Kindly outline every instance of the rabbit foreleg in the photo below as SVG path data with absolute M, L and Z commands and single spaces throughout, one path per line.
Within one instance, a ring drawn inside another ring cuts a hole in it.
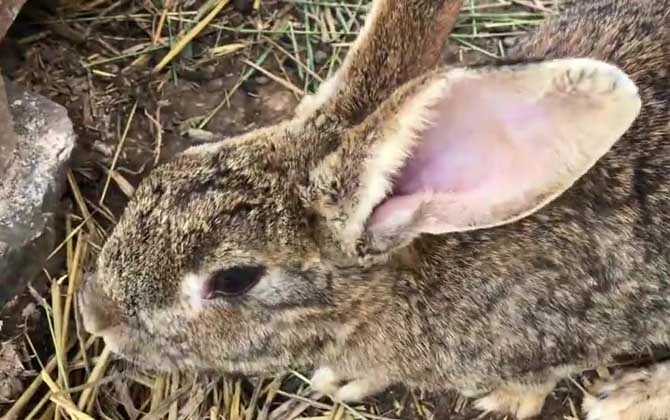
M 552 380 L 544 383 L 530 384 L 509 383 L 496 389 L 485 396 L 479 399 L 474 402 L 475 407 L 483 411 L 503 414 L 510 414 L 519 419 L 524 419 L 536 416 L 540 414 L 546 398 L 554 388 L 557 382 Z
M 311 384 L 312 388 L 322 393 L 327 394 L 337 401 L 359 401 L 366 397 L 380 392 L 389 386 L 389 382 L 377 375 L 369 375 L 364 377 L 352 378 L 345 377 L 339 374 L 333 369 L 329 367 L 321 367 L 315 371 L 311 379 Z

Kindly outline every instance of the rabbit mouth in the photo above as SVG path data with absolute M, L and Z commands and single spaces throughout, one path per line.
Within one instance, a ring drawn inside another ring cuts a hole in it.
M 129 363 L 138 367 L 156 371 L 165 372 L 181 369 L 192 365 L 191 358 L 177 347 L 168 343 L 161 345 L 161 340 L 158 340 L 154 337 L 148 337 L 138 333 L 129 334 L 118 326 L 106 331 L 102 336 L 106 346 L 115 354 Z

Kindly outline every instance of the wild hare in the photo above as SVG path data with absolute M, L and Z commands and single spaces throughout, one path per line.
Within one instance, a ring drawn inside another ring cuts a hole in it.
M 670 344 L 670 55 L 668 37 L 670 0 L 581 1 L 522 41 L 511 64 L 492 63 L 471 68 L 436 68 L 439 51 L 454 22 L 461 2 L 448 0 L 376 0 L 365 27 L 341 69 L 315 95 L 304 100 L 292 120 L 215 144 L 195 148 L 157 169 L 144 181 L 99 256 L 97 271 L 84 285 L 81 294 L 86 329 L 102 336 L 115 352 L 158 368 L 212 369 L 249 374 L 282 370 L 288 367 L 316 368 L 312 386 L 342 400 L 360 399 L 397 382 L 430 389 L 453 388 L 478 399 L 480 409 L 512 413 L 520 418 L 538 414 L 547 395 L 559 379 L 612 361 L 614 356 Z M 590 419 L 670 417 L 670 365 L 661 364 L 646 371 L 633 371 L 596 385 L 598 391 L 583 404 Z

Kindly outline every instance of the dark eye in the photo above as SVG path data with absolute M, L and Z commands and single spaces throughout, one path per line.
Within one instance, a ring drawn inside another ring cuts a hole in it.
M 266 271 L 265 267 L 254 265 L 246 265 L 244 266 L 237 266 L 215 272 L 210 278 L 204 295 L 206 299 L 211 299 L 222 296 L 225 297 L 242 295 L 251 289 L 262 277 Z

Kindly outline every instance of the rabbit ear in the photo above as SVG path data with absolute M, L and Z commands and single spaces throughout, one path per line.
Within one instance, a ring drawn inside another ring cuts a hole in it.
M 391 95 L 396 88 L 438 64 L 441 49 L 456 20 L 462 0 L 374 0 L 364 26 L 341 67 L 331 78 L 324 82 L 316 94 L 306 97 L 297 108 L 296 115 L 308 115 L 313 111 L 325 106 L 328 114 L 337 116 L 343 122 L 359 122 Z
M 588 59 L 569 59 L 519 66 L 472 70 L 456 69 L 427 76 L 402 89 L 364 123 L 350 132 L 339 150 L 322 162 L 312 175 L 317 197 L 317 211 L 324 215 L 345 245 L 358 245 L 365 240 L 381 251 L 406 243 L 420 233 L 440 233 L 486 228 L 513 222 L 534 212 L 566 190 L 604 155 L 634 122 L 641 105 L 636 86 L 621 70 L 608 64 Z

